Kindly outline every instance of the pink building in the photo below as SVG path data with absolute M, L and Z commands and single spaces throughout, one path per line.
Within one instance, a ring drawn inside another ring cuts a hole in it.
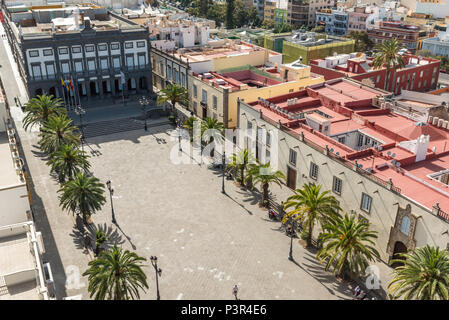
M 366 31 L 366 21 L 368 17 L 371 13 L 371 9 L 368 7 L 355 7 L 349 10 L 348 11 L 348 32 L 353 31 Z

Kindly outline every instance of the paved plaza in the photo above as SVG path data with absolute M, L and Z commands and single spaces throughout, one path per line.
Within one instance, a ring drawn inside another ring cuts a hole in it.
M 163 271 L 159 282 L 162 299 L 232 299 L 232 288 L 236 283 L 240 288 L 239 295 L 241 299 L 343 299 L 350 295 L 347 285 L 339 283 L 317 263 L 313 255 L 299 245 L 295 239 L 293 253 L 296 263 L 287 260 L 290 240 L 279 228 L 280 224 L 269 220 L 266 212 L 258 207 L 254 194 L 240 189 L 231 181 L 226 181 L 226 196 L 221 193 L 221 174 L 204 165 L 192 164 L 175 165 L 170 160 L 170 153 L 178 154 L 177 140 L 170 137 L 171 126 L 160 126 L 146 133 L 142 130 L 92 138 L 87 149 L 96 155 L 91 158 L 93 173 L 103 182 L 111 180 L 114 191 L 113 202 L 118 228 L 111 223 L 111 208 L 109 198 L 102 211 L 93 216 L 94 224 L 108 227 L 112 240 L 148 259 L 146 270 L 150 289 L 142 298 L 156 299 L 154 270 L 148 258 L 153 255 L 157 256 L 159 266 Z M 34 156 L 32 161 L 39 176 L 33 176 L 37 197 L 44 200 L 45 210 L 39 211 L 37 219 L 38 227 L 44 228 L 47 220 L 55 241 L 57 250 L 61 258 L 61 266 L 54 278 L 67 281 L 72 288 L 58 288 L 69 296 L 82 294 L 84 299 L 88 297 L 86 286 L 75 290 L 72 279 L 75 266 L 83 272 L 93 255 L 84 253 L 80 232 L 73 217 L 58 208 L 57 185 L 50 177 L 42 159 Z M 87 285 L 87 278 L 82 278 L 81 282 Z

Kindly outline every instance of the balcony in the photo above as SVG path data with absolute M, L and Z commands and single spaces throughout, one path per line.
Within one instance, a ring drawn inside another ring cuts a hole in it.
M 30 76 L 28 80 L 29 82 L 40 81 L 45 81 L 49 80 L 49 81 L 57 79 L 57 76 L 55 75 L 41 75 L 39 76 Z

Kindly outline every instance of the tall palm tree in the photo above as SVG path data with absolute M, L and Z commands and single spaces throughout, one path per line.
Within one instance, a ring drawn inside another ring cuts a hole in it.
M 89 159 L 85 152 L 80 150 L 73 144 L 69 145 L 66 144 L 61 146 L 60 148 L 51 154 L 51 159 L 46 163 L 51 166 L 51 172 L 54 172 L 58 174 L 59 182 L 64 183 L 66 179 L 71 180 L 75 175 L 81 171 L 86 171 L 90 168 L 90 164 L 87 159 Z
M 65 115 L 57 116 L 53 115 L 45 122 L 39 135 L 42 138 L 38 141 L 42 151 L 49 153 L 49 154 L 59 149 L 62 145 L 66 144 L 70 144 L 79 145 L 80 141 L 80 136 L 76 133 L 77 127 L 72 125 L 72 120 Z
M 317 185 L 313 184 L 304 184 L 302 189 L 296 189 L 295 194 L 287 198 L 284 204 L 284 211 L 290 208 L 294 209 L 284 214 L 284 222 L 290 218 L 294 221 L 299 221 L 304 223 L 308 230 L 307 245 L 309 248 L 312 244 L 312 237 L 314 226 L 318 221 L 323 228 L 328 219 L 338 215 L 340 208 L 338 203 L 334 196 L 330 195 L 328 190 L 321 192 L 321 185 Z
M 222 143 L 224 124 L 216 119 L 208 117 L 207 117 L 202 121 L 201 126 L 202 140 L 208 142 L 208 143 L 212 143 L 212 141 L 216 141 L 216 143 Z M 212 153 L 214 152 L 212 149 Z
M 175 84 L 171 84 L 173 85 L 169 85 L 165 88 L 160 91 L 161 95 L 158 97 L 157 102 L 158 104 L 162 104 L 167 102 L 171 102 L 172 111 L 176 110 L 175 109 L 175 105 L 176 103 L 187 104 L 189 103 L 188 94 L 187 90 L 183 87 L 179 85 Z
M 85 173 L 79 172 L 73 179 L 62 185 L 62 186 L 57 192 L 62 194 L 60 198 L 60 204 L 64 210 L 69 210 L 75 213 L 81 213 L 83 217 L 83 222 L 87 225 L 89 216 L 102 208 L 100 207 L 105 203 L 104 190 L 104 184 L 100 183 L 99 179 L 93 176 L 90 176 Z
M 375 247 L 375 239 L 377 239 L 377 232 L 369 229 L 369 222 L 365 220 L 357 218 L 355 214 L 345 214 L 345 217 L 336 216 L 328 221 L 323 227 L 323 231 L 318 240 L 322 244 L 322 248 L 318 251 L 317 256 L 318 260 L 322 263 L 326 260 L 326 265 L 325 270 L 333 269 L 334 274 L 343 276 L 346 274 L 357 277 L 363 274 L 369 265 L 369 262 L 379 258 L 379 254 Z
M 111 251 L 103 251 L 101 255 L 88 263 L 89 267 L 82 275 L 88 277 L 89 284 L 88 289 L 91 298 L 93 295 L 95 300 L 126 300 L 140 298 L 139 290 L 143 289 L 148 289 L 147 278 L 142 269 L 143 263 L 147 259 L 139 256 L 135 253 L 119 248 L 115 245 Z
M 418 248 L 411 252 L 400 254 L 405 260 L 394 259 L 391 263 L 400 262 L 404 264 L 396 268 L 393 274 L 393 279 L 388 286 L 388 290 L 394 299 L 402 298 L 406 300 L 414 299 L 425 300 L 449 300 L 448 288 L 449 286 L 449 251 L 436 247 L 432 247 L 427 245 L 424 247 Z
M 60 98 L 56 98 L 52 95 L 43 94 L 29 100 L 26 105 L 25 108 L 26 115 L 23 119 L 23 126 L 26 131 L 29 126 L 37 125 L 41 126 L 53 115 L 64 115 L 67 113 L 65 108 L 62 107 L 62 102 Z
M 386 69 L 386 77 L 384 89 L 388 91 L 388 86 L 390 79 L 390 70 L 393 69 L 395 73 L 397 69 L 405 67 L 405 64 L 403 59 L 399 52 L 402 46 L 396 39 L 390 39 L 392 40 L 387 40 L 382 43 L 377 45 L 377 48 L 379 51 L 375 56 L 373 60 L 373 68 L 377 69 L 385 67 Z M 394 91 L 394 82 L 392 90 Z
M 261 204 L 266 206 L 266 201 L 268 201 L 268 197 L 269 187 L 270 183 L 274 183 L 281 186 L 281 181 L 285 179 L 285 175 L 279 170 L 275 170 L 270 167 L 270 162 L 264 164 L 255 164 L 251 166 L 247 173 L 247 177 L 251 177 L 254 184 L 260 183 L 262 190 L 262 195 Z
M 242 149 L 244 150 L 240 150 L 237 154 L 233 154 L 227 168 L 230 168 L 239 175 L 238 179 L 240 179 L 241 186 L 245 186 L 245 172 L 249 167 L 249 165 L 255 161 L 253 156 L 251 152 L 247 149 Z

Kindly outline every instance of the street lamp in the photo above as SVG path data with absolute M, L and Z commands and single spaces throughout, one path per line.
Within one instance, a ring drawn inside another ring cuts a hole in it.
M 146 117 L 147 119 L 146 110 L 146 106 L 150 104 L 150 102 L 148 98 L 144 96 L 140 99 L 139 98 L 139 102 L 141 106 L 144 118 L 144 130 L 147 131 L 147 124 Z
M 114 192 L 113 188 L 111 186 L 111 182 L 109 179 L 106 183 L 108 189 L 110 194 L 111 207 L 112 215 L 112 223 L 116 224 L 115 215 L 114 211 L 113 204 L 112 196 Z
M 291 221 L 289 221 L 291 226 L 290 238 L 291 238 L 290 248 L 289 255 L 288 259 L 291 261 L 294 261 L 292 253 L 293 236 L 293 226 L 291 220 L 292 219 L 288 219 Z
M 222 193 L 225 194 L 225 158 L 226 160 L 225 155 L 225 151 L 223 151 L 222 160 L 222 168 L 223 172 L 222 177 Z
M 157 257 L 155 256 L 151 256 L 150 259 L 151 263 L 153 266 L 155 270 L 156 276 L 156 280 L 157 296 L 157 300 L 160 300 L 160 295 L 159 291 L 158 278 L 159 277 L 161 276 L 162 270 L 161 269 L 157 267 Z
M 82 108 L 81 105 L 77 105 L 74 110 L 76 114 L 80 117 L 80 127 L 82 135 L 81 137 L 82 151 L 84 151 L 83 142 L 84 144 L 84 137 L 85 137 L 83 129 L 82 116 L 86 113 L 85 109 Z

